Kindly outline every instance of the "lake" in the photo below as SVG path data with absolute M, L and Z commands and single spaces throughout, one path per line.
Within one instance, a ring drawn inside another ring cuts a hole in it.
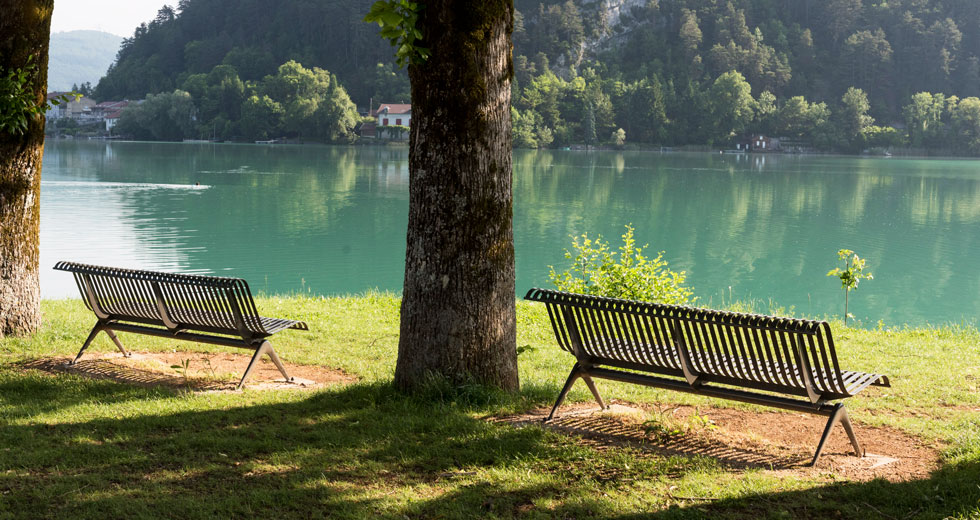
M 700 304 L 717 307 L 734 300 L 755 300 L 761 312 L 773 305 L 791 309 L 798 315 L 818 317 L 843 313 L 841 283 L 825 274 L 838 264 L 836 250 L 849 247 L 866 259 L 875 278 L 851 293 L 850 310 L 865 326 L 956 322 L 976 325 L 980 302 L 980 161 L 962 160 L 775 155 L 728 155 L 644 152 L 520 151 L 514 151 L 515 240 L 518 296 L 533 286 L 547 287 L 549 265 L 564 266 L 571 235 L 600 233 L 617 248 L 625 224 L 633 223 L 638 244 L 650 244 L 649 254 L 663 249 L 672 269 L 686 271 Z M 71 276 L 50 269 L 58 260 L 247 278 L 255 292 L 336 295 L 375 289 L 401 291 L 408 203 L 408 150 L 403 147 L 350 147 L 184 143 L 146 143 L 49 140 L 43 158 L 41 229 L 42 295 L 46 298 L 77 297 Z

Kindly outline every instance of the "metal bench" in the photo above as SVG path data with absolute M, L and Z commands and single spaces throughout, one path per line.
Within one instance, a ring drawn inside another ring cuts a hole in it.
M 837 401 L 854 395 L 869 386 L 891 386 L 885 375 L 840 370 L 829 324 L 822 322 L 718 311 L 566 293 L 535 288 L 528 292 L 524 299 L 544 302 L 559 346 L 574 355 L 577 360 L 547 420 L 551 420 L 576 380 L 582 378 L 602 408 L 606 407 L 591 378 L 601 378 L 681 391 L 826 416 L 829 418 L 811 463 L 815 466 L 834 424 L 841 422 L 858 456 L 864 456 L 843 403 Z
M 98 333 L 104 330 L 124 356 L 130 356 L 114 332 L 119 331 L 251 349 L 255 352 L 237 388 L 241 387 L 263 354 L 268 355 L 287 381 L 292 380 L 267 338 L 284 329 L 308 330 L 307 324 L 300 321 L 262 317 L 258 313 L 247 282 L 237 278 L 189 275 L 88 265 L 69 262 L 59 262 L 54 269 L 72 273 L 86 306 L 96 314 L 97 321 L 78 354 L 70 364 L 76 363 Z

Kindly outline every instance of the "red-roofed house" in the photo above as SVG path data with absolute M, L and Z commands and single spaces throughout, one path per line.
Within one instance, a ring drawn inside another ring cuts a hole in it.
M 100 103 L 92 107 L 92 111 L 96 116 L 105 121 L 105 127 L 108 132 L 115 126 L 124 108 L 128 106 L 130 102 L 127 100 L 122 101 L 108 101 Z
M 377 126 L 402 126 L 409 127 L 411 118 L 411 104 L 381 104 L 375 113 L 377 120 Z
M 409 127 L 411 118 L 411 104 L 388 104 L 384 103 L 379 106 L 377 110 L 370 108 L 368 114 L 375 120 L 361 124 L 358 130 L 361 137 L 372 138 L 381 138 L 386 137 L 395 139 L 406 137 L 403 130 L 395 130 L 385 127 Z

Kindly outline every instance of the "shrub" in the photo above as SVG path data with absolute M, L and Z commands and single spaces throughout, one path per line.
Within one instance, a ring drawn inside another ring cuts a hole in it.
M 610 250 L 609 244 L 603 241 L 600 234 L 594 241 L 585 234 L 571 239 L 574 253 L 566 249 L 564 257 L 573 261 L 571 267 L 560 273 L 550 266 L 549 279 L 559 290 L 576 293 L 671 304 L 685 304 L 694 303 L 693 290 L 684 285 L 686 275 L 684 271 L 677 272 L 670 270 L 661 250 L 653 260 L 645 257 L 642 252 L 648 245 L 640 247 L 636 245 L 631 224 L 626 226 L 626 233 L 622 235 L 623 243 L 618 253 Z

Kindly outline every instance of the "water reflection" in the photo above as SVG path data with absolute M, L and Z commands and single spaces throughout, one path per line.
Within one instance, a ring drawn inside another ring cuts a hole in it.
M 673 267 L 685 270 L 703 301 L 717 304 L 722 297 L 770 299 L 810 316 L 841 312 L 839 285 L 825 276 L 841 247 L 855 249 L 870 261 L 876 280 L 862 284 L 851 310 L 864 320 L 912 323 L 973 320 L 980 307 L 980 280 L 975 259 L 980 248 L 980 168 L 972 161 L 873 159 L 823 157 L 605 152 L 515 151 L 515 233 L 519 295 L 531 286 L 547 284 L 548 265 L 561 265 L 570 236 L 588 232 L 617 240 L 627 222 L 635 225 L 638 240 L 666 253 Z M 42 263 L 46 268 L 61 259 L 188 272 L 205 272 L 247 277 L 259 291 L 337 294 L 376 288 L 400 290 L 408 194 L 408 153 L 406 148 L 119 143 L 52 141 L 46 146 L 42 188 Z M 41 288 L 46 297 L 72 296 L 71 280 L 44 268 Z

